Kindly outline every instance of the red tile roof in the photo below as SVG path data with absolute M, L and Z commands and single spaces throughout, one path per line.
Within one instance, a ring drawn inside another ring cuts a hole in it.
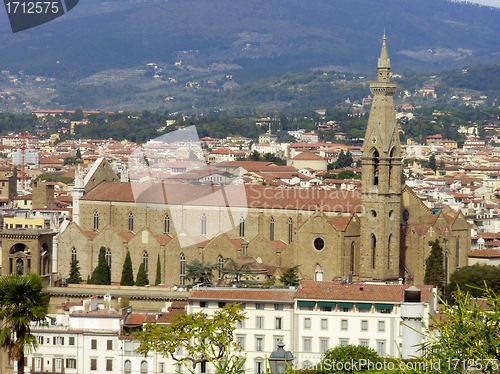
M 409 285 L 373 284 L 340 284 L 337 282 L 322 282 L 305 280 L 301 282 L 299 287 L 295 296 L 296 299 L 338 300 L 362 301 L 399 302 L 404 301 L 404 290 L 412 286 Z M 432 293 L 433 286 L 427 285 L 417 285 L 416 287 L 421 290 L 421 300 L 429 303 Z
M 81 201 L 113 201 L 166 204 L 165 203 L 196 206 L 226 206 L 226 199 L 220 191 L 224 190 L 227 200 L 231 202 L 231 206 L 235 207 L 268 208 L 282 209 L 317 210 L 346 213 L 361 212 L 361 197 L 358 191 L 335 191 L 286 189 L 255 185 L 245 185 L 246 199 L 242 198 L 242 186 L 213 187 L 209 186 L 196 186 L 186 185 L 181 189 L 176 185 L 161 183 L 150 185 L 144 184 L 144 191 L 135 199 L 130 183 L 123 183 L 103 182 L 83 197 Z

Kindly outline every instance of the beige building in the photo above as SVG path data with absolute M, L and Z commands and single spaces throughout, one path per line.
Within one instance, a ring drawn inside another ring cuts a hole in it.
M 463 214 L 446 207 L 434 215 L 409 188 L 400 184 L 401 164 L 401 147 L 397 133 L 393 99 L 396 85 L 389 80 L 390 64 L 384 42 L 378 68 L 378 80 L 370 85 L 374 97 L 362 157 L 362 194 L 356 192 L 288 189 L 249 185 L 237 190 L 231 188 L 164 184 L 154 184 L 135 197 L 131 183 L 112 182 L 110 175 L 101 175 L 107 182 L 100 182 L 100 170 L 108 170 L 105 166 L 96 168 L 92 176 L 93 188 L 84 187 L 85 193 L 75 206 L 78 212 L 78 223 L 73 222 L 59 235 L 58 270 L 57 278 L 68 278 L 71 260 L 78 258 L 84 280 L 96 266 L 100 247 L 106 247 L 106 258 L 111 266 L 112 282 L 119 282 L 126 253 L 130 251 L 135 275 L 141 262 L 145 265 L 150 281 L 155 279 L 157 261 L 160 261 L 162 282 L 169 285 L 185 284 L 186 266 L 194 260 L 218 264 L 225 258 L 247 258 L 263 264 L 278 266 L 300 265 L 301 272 L 308 278 L 319 280 L 345 279 L 394 281 L 402 277 L 406 283 L 423 284 L 425 261 L 429 254 L 432 241 L 439 239 L 443 247 L 447 277 L 458 268 L 467 265 L 467 256 L 470 251 L 470 229 Z M 230 204 L 233 198 L 244 191 L 247 203 Z

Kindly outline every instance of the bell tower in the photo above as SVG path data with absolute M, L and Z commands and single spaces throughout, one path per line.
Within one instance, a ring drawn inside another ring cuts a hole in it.
M 378 62 L 377 73 L 377 81 L 370 83 L 370 90 L 374 96 L 362 149 L 362 203 L 364 211 L 364 215 L 361 221 L 361 242 L 359 276 L 361 280 L 399 278 L 400 242 L 401 191 L 402 152 L 397 127 L 393 97 L 396 91 L 396 83 L 390 81 L 390 61 L 388 57 L 386 42 L 386 38 L 384 34 L 382 49 Z

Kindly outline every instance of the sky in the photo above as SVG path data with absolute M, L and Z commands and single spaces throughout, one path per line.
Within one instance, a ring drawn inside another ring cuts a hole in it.
M 476 3 L 484 5 L 486 5 L 498 7 L 500 8 L 500 0 L 468 0 L 469 2 Z

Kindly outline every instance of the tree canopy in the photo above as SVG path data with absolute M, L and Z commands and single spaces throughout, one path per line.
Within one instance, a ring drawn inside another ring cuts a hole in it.
M 102 285 L 111 285 L 111 273 L 109 265 L 106 259 L 106 248 L 101 245 L 98 260 L 98 265 L 94 270 L 92 274 L 91 280 L 91 284 Z
M 245 357 L 233 354 L 232 350 L 237 348 L 234 339 L 234 332 L 237 322 L 241 322 L 245 319 L 244 312 L 238 304 L 231 304 L 219 309 L 211 315 L 201 312 L 193 314 L 179 314 L 172 319 L 172 323 L 166 327 L 155 324 L 147 324 L 142 331 L 136 333 L 134 337 L 141 343 L 137 351 L 142 354 L 146 354 L 150 351 L 156 351 L 164 357 L 170 357 L 177 362 L 182 363 L 195 370 L 197 365 L 203 362 L 209 362 L 215 366 L 217 374 L 232 374 L 243 373 L 241 362 Z M 182 355 L 177 355 L 178 347 L 182 347 Z
M 446 297 L 453 301 L 452 295 L 459 289 L 469 292 L 472 297 L 482 297 L 484 292 L 483 287 L 485 285 L 496 293 L 500 295 L 500 267 L 498 266 L 483 264 L 475 264 L 471 266 L 466 266 L 459 269 L 451 274 L 449 283 L 446 287 L 446 291 L 445 293 Z
M 145 268 L 144 263 L 141 262 L 138 271 L 135 284 L 137 286 L 144 286 L 149 285 L 149 281 Z
M 127 286 L 132 286 L 135 284 L 134 279 L 132 264 L 130 253 L 127 251 L 122 270 L 122 274 L 121 278 L 120 285 Z
M 72 284 L 77 284 L 81 282 L 82 282 L 82 278 L 81 278 L 79 262 L 78 260 L 75 260 L 71 262 L 70 269 L 70 274 L 68 280 L 67 278 L 67 283 Z
M 47 294 L 43 292 L 43 282 L 42 278 L 35 274 L 31 273 L 25 276 L 10 275 L 0 278 L 0 319 L 1 323 L 0 338 L 0 344 L 4 349 L 8 351 L 10 358 L 18 362 L 17 373 L 24 374 L 25 350 L 37 347 L 37 342 L 35 336 L 31 334 L 30 323 L 44 321 L 48 313 Z
M 426 261 L 424 280 L 424 284 L 430 284 L 436 287 L 442 291 L 444 282 L 444 278 L 445 274 L 444 269 L 444 263 L 443 250 L 439 243 L 439 239 L 436 239 L 433 243 L 429 256 Z

